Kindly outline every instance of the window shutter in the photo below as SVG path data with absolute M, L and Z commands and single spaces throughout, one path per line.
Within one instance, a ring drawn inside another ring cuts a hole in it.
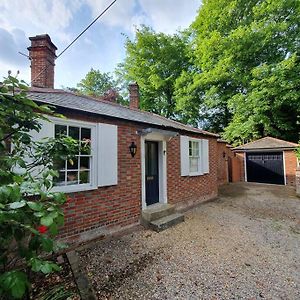
M 180 149 L 181 167 L 181 176 L 188 176 L 189 174 L 189 138 L 186 136 L 180 136 Z
M 49 138 L 54 137 L 54 125 L 52 122 L 44 120 L 39 120 L 40 125 L 41 123 L 41 128 L 39 132 L 38 132 L 34 130 L 30 131 L 29 134 L 32 138 L 32 141 L 37 142 L 41 142 L 45 138 Z M 31 171 L 32 176 L 35 176 L 40 173 L 41 169 L 37 167 Z M 19 173 L 23 173 L 24 169 L 19 166 L 14 167 L 14 172 Z M 25 162 L 29 164 L 33 161 L 28 157 L 24 157 Z
M 202 170 L 204 174 L 210 173 L 209 172 L 209 141 L 205 139 L 203 139 L 202 142 Z
M 118 130 L 117 126 L 113 125 L 105 124 L 98 124 L 98 161 L 97 165 L 98 173 L 98 186 L 107 186 L 116 185 L 118 182 L 118 143 L 117 145 L 118 140 L 117 136 L 118 134 Z
M 33 131 L 30 132 L 31 137 L 32 135 L 32 140 L 35 141 L 43 141 L 44 138 L 53 138 L 54 136 L 54 123 L 50 121 L 43 120 L 39 120 L 40 125 L 41 123 L 41 128 L 39 132 Z

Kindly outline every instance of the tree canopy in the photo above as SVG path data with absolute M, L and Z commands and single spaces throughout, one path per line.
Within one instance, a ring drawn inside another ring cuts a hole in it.
M 168 117 L 177 118 L 176 111 L 176 104 L 174 96 L 176 79 L 181 75 L 182 70 L 188 69 L 188 61 L 186 45 L 186 41 L 183 34 L 168 35 L 163 33 L 156 33 L 150 28 L 145 26 L 136 31 L 136 35 L 134 40 L 127 39 L 125 46 L 126 48 L 126 57 L 124 63 L 119 66 L 118 72 L 128 81 L 135 81 L 139 84 L 141 96 L 140 105 L 142 109 L 156 113 Z
M 114 81 L 112 76 L 108 73 L 102 73 L 98 70 L 91 68 L 91 69 L 86 75 L 77 85 L 78 91 L 83 94 L 85 95 L 92 96 L 101 96 L 105 94 L 108 90 L 115 89 L 116 85 Z
M 300 107 L 299 80 L 299 53 L 300 37 L 299 33 L 300 15 L 300 2 L 291 0 L 274 0 L 270 1 L 250 0 L 205 0 L 195 21 L 191 26 L 191 47 L 190 56 L 193 66 L 177 80 L 176 92 L 177 108 L 183 112 L 186 122 L 204 121 L 206 128 L 223 134 L 226 139 L 236 144 L 264 136 L 269 135 L 297 142 L 300 128 L 299 121 Z

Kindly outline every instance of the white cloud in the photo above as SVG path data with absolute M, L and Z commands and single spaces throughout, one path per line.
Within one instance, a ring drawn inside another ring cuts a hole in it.
M 124 28 L 126 31 L 130 31 L 132 27 L 132 21 L 134 17 L 135 1 L 133 0 L 118 0 L 99 20 L 99 22 L 112 27 L 116 27 L 115 26 Z M 113 1 L 109 0 L 96 1 L 94 0 L 85 0 L 85 2 L 90 8 L 92 12 L 93 17 L 97 16 Z
M 145 14 L 147 14 L 151 21 L 153 29 L 156 31 L 167 33 L 173 33 L 180 29 L 184 29 L 188 27 L 192 22 L 196 16 L 199 8 L 201 4 L 201 0 L 191 0 L 187 1 L 179 0 L 138 0 Z
M 106 71 L 111 71 L 124 57 L 123 39 L 121 32 L 131 36 L 141 24 L 152 26 L 154 30 L 173 34 L 178 28 L 187 28 L 196 16 L 201 0 L 118 0 L 84 36 L 81 40 L 68 51 L 57 63 L 56 72 L 56 84 L 71 85 L 77 81 L 90 66 Z M 58 54 L 73 39 L 80 30 L 107 7 L 112 0 L 21 0 L 0 0 L 0 78 L 7 75 L 7 70 L 12 70 L 15 75 L 17 69 L 21 71 L 21 77 L 29 81 L 30 75 L 29 61 L 24 57 L 19 55 L 18 50 L 28 54 L 26 49 L 29 45 L 28 37 L 39 34 L 48 33 L 59 49 Z M 77 62 L 84 59 L 85 63 L 79 66 Z
M 62 41 L 67 41 L 66 33 L 61 33 L 70 23 L 72 19 L 74 11 L 75 11 L 81 6 L 81 1 L 77 0 L 73 1 L 55 0 L 56 1 L 44 0 L 23 0 L 21 4 L 19 0 L 1 0 L 0 9 L 0 27 L 12 32 L 13 28 L 21 28 L 25 31 L 27 35 L 31 35 L 47 33 L 61 37 Z

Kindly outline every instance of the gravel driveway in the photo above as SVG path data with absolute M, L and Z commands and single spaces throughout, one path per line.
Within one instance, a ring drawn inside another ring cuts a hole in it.
M 203 204 L 186 213 L 186 221 L 161 233 L 157 233 L 141 229 L 122 237 L 97 242 L 92 248 L 80 251 L 81 258 L 86 266 L 86 271 L 97 293 L 99 299 L 262 299 L 300 299 L 300 200 L 292 189 L 285 187 L 268 185 L 239 183 L 227 185 L 221 188 L 220 195 L 217 200 Z

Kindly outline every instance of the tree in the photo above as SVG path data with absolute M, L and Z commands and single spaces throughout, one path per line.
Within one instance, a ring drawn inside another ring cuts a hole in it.
M 57 139 L 51 138 L 40 141 L 33 141 L 31 134 L 35 131 L 39 132 L 41 128 L 40 120 L 48 120 L 44 115 L 55 114 L 49 106 L 43 105 L 38 105 L 27 97 L 26 92 L 27 88 L 24 83 L 9 75 L 0 87 L 0 299 L 16 298 L 20 299 L 30 287 L 30 272 L 38 272 L 46 274 L 60 269 L 55 263 L 44 259 L 44 253 L 51 253 L 61 245 L 53 240 L 64 220 L 64 216 L 61 206 L 66 202 L 66 196 L 62 193 L 52 192 L 53 180 L 58 174 L 54 169 L 55 160 L 70 159 L 78 150 L 78 143 L 69 137 L 62 137 Z
M 113 90 L 115 91 L 117 96 L 116 101 L 123 104 L 127 102 L 123 98 L 119 93 L 120 89 L 119 84 L 113 77 L 110 73 L 105 73 L 107 72 L 102 73 L 98 70 L 91 69 L 86 75 L 85 78 L 80 81 L 77 85 L 77 91 L 75 88 L 75 92 L 89 96 L 103 96 L 110 91 Z M 74 92 L 74 87 L 73 90 Z
M 235 144 L 268 135 L 278 137 L 292 141 L 298 141 L 300 104 L 299 93 L 299 77 L 294 75 L 299 73 L 299 46 L 300 2 L 291 0 L 274 0 L 270 1 L 250 0 L 205 0 L 195 21 L 191 27 L 191 48 L 190 56 L 194 66 L 178 80 L 176 96 L 178 108 L 186 114 L 191 120 L 207 118 L 207 128 L 219 132 L 225 131 L 224 137 Z
M 118 72 L 128 81 L 135 81 L 139 84 L 141 96 L 140 107 L 145 110 L 160 114 L 160 115 L 177 119 L 178 117 L 175 107 L 176 105 L 174 97 L 175 85 L 175 81 L 180 75 L 182 71 L 188 69 L 189 64 L 186 52 L 186 45 L 184 36 L 181 34 L 169 35 L 161 33 L 156 33 L 150 28 L 145 26 L 136 31 L 136 35 L 133 41 L 128 38 L 125 45 L 126 49 L 126 57 L 124 63 L 119 66 Z

